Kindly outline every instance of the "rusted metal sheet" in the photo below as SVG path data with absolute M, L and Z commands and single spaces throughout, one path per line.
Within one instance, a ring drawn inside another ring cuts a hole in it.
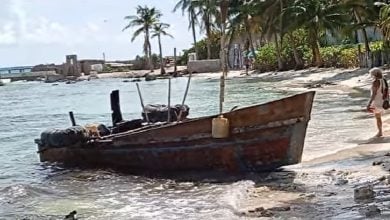
M 268 170 L 285 165 L 299 163 L 301 159 L 307 126 L 310 116 L 314 92 L 309 92 L 260 105 L 252 106 L 224 114 L 230 121 L 230 138 L 215 139 L 211 138 L 211 121 L 215 116 L 205 117 L 171 125 L 148 129 L 135 132 L 127 132 L 108 137 L 104 140 L 92 142 L 75 146 L 69 146 L 61 148 L 52 148 L 45 146 L 40 146 L 40 155 L 41 161 L 61 162 L 66 165 L 75 165 L 120 168 L 130 170 L 165 171 L 174 171 L 221 170 L 237 172 L 246 171 L 257 171 Z

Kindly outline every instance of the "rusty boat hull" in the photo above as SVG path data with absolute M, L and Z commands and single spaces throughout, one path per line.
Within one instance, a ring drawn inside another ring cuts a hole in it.
M 282 166 L 296 164 L 301 161 L 307 127 L 311 114 L 314 92 L 308 92 L 300 94 L 263 104 L 247 107 L 223 114 L 230 122 L 229 137 L 218 139 L 212 137 L 212 119 L 218 116 L 204 117 L 158 127 L 136 131 L 130 131 L 105 137 L 99 140 L 62 147 L 54 147 L 38 145 L 40 161 L 57 162 L 66 166 L 81 166 L 124 169 L 128 171 L 166 172 L 175 171 L 226 171 L 239 172 L 271 170 Z

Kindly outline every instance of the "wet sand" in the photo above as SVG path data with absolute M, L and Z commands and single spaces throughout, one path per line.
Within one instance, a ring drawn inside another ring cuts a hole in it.
M 282 171 L 270 174 L 269 181 L 256 183 L 246 196 L 243 203 L 241 215 L 249 217 L 267 217 L 287 219 L 295 218 L 300 219 L 326 219 L 330 218 L 343 219 L 364 219 L 370 217 L 381 219 L 390 219 L 390 115 L 384 114 L 384 137 L 372 138 L 360 141 L 355 147 L 305 161 L 300 164 L 284 168 Z M 323 92 L 334 90 L 350 93 L 351 99 L 355 96 L 368 98 L 371 79 L 369 78 L 367 69 L 344 70 L 340 69 L 314 69 L 297 72 L 267 73 L 257 75 L 266 80 L 277 82 L 288 89 L 316 90 Z M 372 196 L 364 199 L 356 199 L 361 189 L 366 189 L 372 187 Z M 367 113 L 367 117 L 372 118 L 372 123 L 375 123 L 373 116 Z M 366 130 L 374 135 L 374 130 Z M 385 74 L 390 72 L 386 69 Z

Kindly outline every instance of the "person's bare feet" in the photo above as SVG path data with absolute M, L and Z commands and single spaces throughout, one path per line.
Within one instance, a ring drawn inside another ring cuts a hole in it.
M 379 132 L 373 137 L 382 137 L 383 135 L 383 133 Z

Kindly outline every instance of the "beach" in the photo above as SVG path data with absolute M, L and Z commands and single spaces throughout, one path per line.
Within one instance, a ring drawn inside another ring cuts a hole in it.
M 125 81 L 129 75 L 107 74 L 98 79 L 78 82 L 74 84 L 58 83 L 53 84 L 36 82 L 22 83 L 12 83 L 2 88 L 5 94 L 13 94 L 16 100 L 0 99 L 2 111 L 1 119 L 6 122 L 0 137 L 5 149 L 0 171 L 0 216 L 7 218 L 47 219 L 58 218 L 76 209 L 81 219 L 160 219 L 186 218 L 191 219 L 246 219 L 250 218 L 303 219 L 362 219 L 372 216 L 381 219 L 390 218 L 389 163 L 390 119 L 388 114 L 384 115 L 385 136 L 381 138 L 371 138 L 376 133 L 373 116 L 364 110 L 369 97 L 370 80 L 367 69 L 321 69 L 313 68 L 300 71 L 273 72 L 261 73 L 252 72 L 247 76 L 241 71 L 229 71 L 227 81 L 225 109 L 229 109 L 235 105 L 244 106 L 272 100 L 305 91 L 314 90 L 316 94 L 312 115 L 307 134 L 302 163 L 286 167 L 271 173 L 251 173 L 240 176 L 209 177 L 199 181 L 160 179 L 154 179 L 122 174 L 110 171 L 72 170 L 39 163 L 33 141 L 42 130 L 68 123 L 67 111 L 72 110 L 80 123 L 95 121 L 110 123 L 109 92 L 118 88 L 121 92 L 124 118 L 139 117 L 140 107 L 134 83 Z M 220 73 L 193 74 L 188 100 L 191 118 L 217 113 L 218 99 L 219 83 Z M 152 103 L 165 101 L 166 80 L 159 79 L 149 82 L 139 82 L 146 101 Z M 180 102 L 187 80 L 187 76 L 172 78 L 172 102 Z M 362 187 L 372 187 L 373 194 L 364 199 L 356 198 L 355 191 Z M 29 104 L 29 109 L 20 108 L 20 103 Z
M 368 217 L 375 217 L 381 219 L 386 219 L 390 217 L 390 193 L 388 189 L 390 182 L 390 144 L 390 116 L 386 113 L 384 117 L 384 137 L 376 138 L 361 139 L 351 148 L 342 150 L 316 158 L 308 158 L 298 165 L 291 166 L 285 170 L 271 174 L 266 181 L 261 181 L 253 185 L 253 189 L 247 194 L 247 201 L 243 215 L 255 217 L 267 217 L 309 219 L 326 219 L 330 218 L 343 219 L 362 219 Z M 368 73 L 368 69 L 355 69 L 351 70 L 333 69 L 313 69 L 294 72 L 283 72 L 258 74 L 258 77 L 271 81 L 277 81 L 279 85 L 289 89 L 298 90 L 302 88 L 315 90 L 319 92 L 338 91 L 349 94 L 351 98 L 366 96 L 368 101 L 371 80 Z M 371 186 L 373 190 L 373 196 L 362 200 L 354 199 L 355 190 Z M 375 130 L 367 129 L 367 133 L 375 134 Z M 373 118 L 371 123 L 375 123 L 374 118 L 367 113 L 367 117 Z M 337 121 L 333 123 L 343 123 Z M 366 134 L 356 134 L 357 136 Z

